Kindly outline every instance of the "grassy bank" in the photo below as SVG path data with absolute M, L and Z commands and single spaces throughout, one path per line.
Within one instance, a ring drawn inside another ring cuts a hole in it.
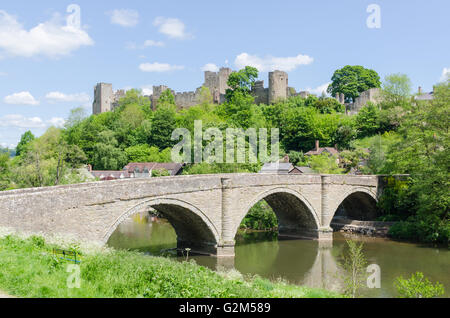
M 60 260 L 52 255 L 53 245 L 45 243 L 42 238 L 34 237 L 23 239 L 13 236 L 0 237 L 0 289 L 12 295 L 23 297 L 225 297 L 303 297 L 307 298 L 316 297 L 335 297 L 339 295 L 327 291 L 291 285 L 280 282 L 276 283 L 257 277 L 243 278 L 237 272 L 217 273 L 192 262 L 179 262 L 164 258 L 145 256 L 139 253 L 124 251 L 110 251 L 96 252 L 83 255 L 80 267 L 81 279 L 80 288 L 67 288 L 67 281 L 70 273 L 66 272 L 69 262 Z

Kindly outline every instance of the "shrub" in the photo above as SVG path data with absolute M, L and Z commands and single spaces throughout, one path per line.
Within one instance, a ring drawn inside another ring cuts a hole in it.
M 394 284 L 396 288 L 400 298 L 431 298 L 440 296 L 444 294 L 444 289 L 443 285 L 438 282 L 434 284 L 424 277 L 424 274 L 420 272 L 417 272 L 408 279 L 404 279 L 400 277 L 397 278 Z

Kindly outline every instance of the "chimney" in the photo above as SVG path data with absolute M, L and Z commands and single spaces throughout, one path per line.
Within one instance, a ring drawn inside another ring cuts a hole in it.
M 418 88 L 418 93 L 419 95 L 422 94 L 422 89 L 420 85 Z
M 318 151 L 319 147 L 319 140 L 316 140 L 315 143 L 315 150 Z
M 290 161 L 289 156 L 286 154 L 283 159 L 284 164 L 285 163 L 289 163 Z
M 92 165 L 90 164 L 87 165 L 87 169 L 90 173 L 92 170 Z

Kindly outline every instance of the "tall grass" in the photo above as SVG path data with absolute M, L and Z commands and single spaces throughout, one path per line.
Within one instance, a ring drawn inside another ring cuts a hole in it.
M 245 298 L 266 297 L 337 297 L 337 294 L 323 290 L 291 285 L 281 282 L 273 282 L 257 277 L 244 279 L 239 275 L 232 275 L 220 274 L 191 262 L 179 262 L 165 258 L 148 256 L 135 252 L 114 250 L 103 252 L 98 252 L 82 255 L 82 261 L 80 265 L 81 283 L 79 288 L 68 288 L 67 281 L 70 273 L 66 272 L 69 263 L 52 255 L 52 248 L 57 246 L 46 243 L 41 237 L 32 237 L 25 239 L 14 236 L 7 236 L 0 239 L 0 289 L 12 295 L 23 297 L 166 297 L 170 298 L 187 297 L 241 297 Z

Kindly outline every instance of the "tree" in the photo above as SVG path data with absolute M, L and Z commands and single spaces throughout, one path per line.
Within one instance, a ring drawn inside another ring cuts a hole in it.
M 158 105 L 167 105 L 167 104 L 171 105 L 175 105 L 175 98 L 171 91 L 168 89 L 167 89 L 163 91 L 158 99 Z
M 26 152 L 27 146 L 29 143 L 35 139 L 35 137 L 32 133 L 32 132 L 28 130 L 22 135 L 20 140 L 16 147 L 16 155 L 18 156 L 25 152 Z
M 325 153 L 323 153 L 319 155 L 315 155 L 311 156 L 310 161 L 310 168 L 319 173 L 328 174 L 339 174 L 343 172 L 343 169 L 340 168 L 338 164 L 337 159 L 335 156 L 331 156 Z
M 358 136 L 363 137 L 370 136 L 380 132 L 380 112 L 377 106 L 370 102 L 368 102 L 367 105 L 361 108 L 356 117 L 356 127 L 358 132 Z
M 450 118 L 450 81 L 435 86 L 434 98 L 431 102 L 417 103 L 405 116 L 398 130 L 399 140 L 391 145 L 386 156 L 386 170 L 392 173 L 405 173 L 410 174 L 411 182 L 408 189 L 410 195 L 405 197 L 415 198 L 416 204 L 413 208 L 414 215 L 410 216 L 402 225 L 406 228 L 414 228 L 414 231 L 401 231 L 398 227 L 393 229 L 394 233 L 409 233 L 411 239 L 429 242 L 440 242 L 448 244 L 450 237 L 450 222 L 449 218 L 450 202 L 450 168 L 449 164 L 450 150 L 450 132 L 449 121 L 444 119 Z
M 366 268 L 367 262 L 365 257 L 362 251 L 363 247 L 363 241 L 359 245 L 356 241 L 346 240 L 348 250 L 347 254 L 344 254 L 342 266 L 345 271 L 344 280 L 344 294 L 353 298 L 357 297 L 359 291 L 364 285 L 366 277 Z
M 2 191 L 8 188 L 10 183 L 9 174 L 10 173 L 9 168 L 9 163 L 10 159 L 9 157 L 9 153 L 0 153 L 0 191 Z
M 245 68 L 240 70 L 236 72 L 232 72 L 229 77 L 227 83 L 229 87 L 226 91 L 226 101 L 230 101 L 235 93 L 239 92 L 244 95 L 249 95 L 252 87 L 258 76 L 258 71 L 255 67 L 247 66 Z
M 127 162 L 126 154 L 118 147 L 118 143 L 114 136 L 114 132 L 109 130 L 104 130 L 99 135 L 99 141 L 94 145 L 94 149 L 93 164 L 94 168 L 100 170 L 118 170 L 122 169 Z
M 86 111 L 84 107 L 79 107 L 70 110 L 70 114 L 64 125 L 65 128 L 68 129 L 79 125 L 88 117 L 86 113 Z
M 158 108 L 155 112 L 151 125 L 149 140 L 150 144 L 162 149 L 172 146 L 174 142 L 171 139 L 172 133 L 176 126 L 176 114 L 175 107 L 171 105 L 163 104 L 158 104 Z
M 381 91 L 383 102 L 384 107 L 400 106 L 405 103 L 407 103 L 411 95 L 411 82 L 407 75 L 399 73 L 386 76 L 382 86 L 382 91 Z
M 340 103 L 339 101 L 334 98 L 331 98 L 327 97 L 325 98 L 320 98 L 313 103 L 312 106 L 319 110 L 320 113 L 325 114 L 329 114 L 335 112 L 345 113 L 345 106 Z
M 398 277 L 394 284 L 396 288 L 400 298 L 431 298 L 440 296 L 444 294 L 444 289 L 443 285 L 438 282 L 434 284 L 427 279 L 422 272 L 417 272 L 412 275 L 410 279 L 403 279 L 403 277 Z
M 352 66 L 348 65 L 340 69 L 335 71 L 331 79 L 332 83 L 328 87 L 327 92 L 334 96 L 338 93 L 344 94 L 346 102 L 353 102 L 358 97 L 360 93 L 371 88 L 377 88 L 381 86 L 380 77 L 374 70 L 364 68 L 363 66 Z

